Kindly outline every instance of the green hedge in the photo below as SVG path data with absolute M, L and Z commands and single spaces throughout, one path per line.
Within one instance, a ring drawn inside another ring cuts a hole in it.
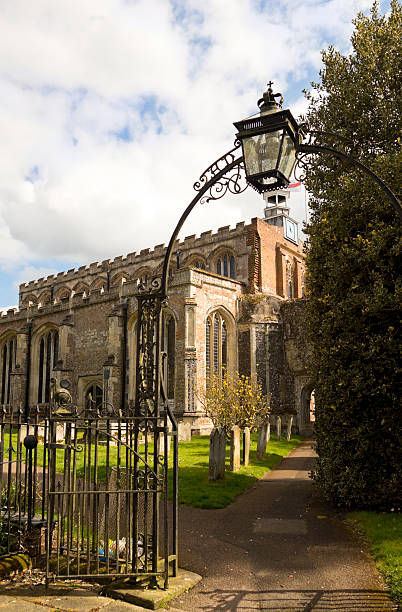
M 401 441 L 400 382 L 402 378 L 400 352 L 400 322 L 402 309 L 401 254 L 401 225 L 390 202 L 376 185 L 358 171 L 326 155 L 308 169 L 306 185 L 311 194 L 311 221 L 307 229 L 307 322 L 313 348 L 312 375 L 315 385 L 317 450 L 319 455 L 314 478 L 328 499 L 339 507 L 395 509 L 401 506 Z M 402 7 L 392 0 L 391 13 L 387 18 L 378 15 L 375 6 L 370 16 L 358 15 L 352 39 L 353 50 L 350 56 L 344 56 L 332 48 L 323 53 L 324 68 L 312 94 L 307 94 L 310 104 L 306 119 L 310 129 L 325 133 L 321 140 L 356 157 L 377 173 L 397 193 L 401 191 L 401 157 L 400 135 L 402 130 L 400 84 Z

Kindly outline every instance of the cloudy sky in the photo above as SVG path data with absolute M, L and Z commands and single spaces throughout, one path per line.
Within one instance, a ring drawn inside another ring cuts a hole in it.
M 297 116 L 305 107 L 301 90 L 319 75 L 321 49 L 331 44 L 347 53 L 353 18 L 359 10 L 368 11 L 372 0 L 49 0 L 1 0 L 0 13 L 0 309 L 17 303 L 18 283 L 72 267 L 167 242 L 179 216 L 193 195 L 192 186 L 204 168 L 232 146 L 235 130 L 231 123 L 257 111 L 256 102 L 270 79 L 285 98 L 285 103 Z M 183 236 L 263 215 L 263 199 L 250 189 L 243 194 L 198 207 L 184 227 Z M 291 196 L 292 213 L 301 222 L 305 217 L 304 193 Z M 379 2 L 382 12 L 388 9 L 389 1 Z

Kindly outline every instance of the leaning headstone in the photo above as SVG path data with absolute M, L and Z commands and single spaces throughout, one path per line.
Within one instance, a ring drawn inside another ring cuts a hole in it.
M 224 477 L 225 473 L 226 438 L 226 434 L 224 428 L 214 428 L 210 435 L 209 458 L 209 480 L 213 481 Z
M 277 414 L 276 421 L 276 433 L 277 441 L 280 441 L 281 439 L 281 417 L 278 415 Z
M 266 448 L 268 440 L 268 432 L 270 431 L 270 427 L 269 423 L 264 423 L 258 430 L 257 453 L 257 459 L 261 461 L 264 457 L 266 452 Z
M 293 422 L 293 415 L 289 415 L 288 417 L 287 426 L 287 430 L 286 437 L 287 441 L 290 441 L 291 437 L 292 428 Z
M 240 468 L 240 429 L 238 426 L 234 426 L 231 431 L 230 436 L 230 471 L 238 471 Z
M 246 466 L 249 465 L 250 443 L 250 429 L 247 427 L 245 427 L 243 433 L 243 451 L 242 464 Z
M 191 423 L 187 423 L 182 422 L 178 423 L 178 441 L 180 442 L 184 442 L 191 441 Z

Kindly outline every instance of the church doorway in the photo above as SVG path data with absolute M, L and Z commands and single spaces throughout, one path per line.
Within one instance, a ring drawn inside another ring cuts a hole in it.
M 312 431 L 315 420 L 315 391 L 313 385 L 308 385 L 302 390 L 301 430 L 305 432 Z

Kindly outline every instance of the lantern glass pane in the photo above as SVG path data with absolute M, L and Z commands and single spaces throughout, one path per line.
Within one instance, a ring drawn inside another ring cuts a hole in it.
M 280 162 L 278 168 L 279 171 L 289 180 L 292 171 L 295 163 L 295 156 L 296 152 L 295 145 L 291 137 L 286 133 L 284 137 L 283 147 Z
M 281 130 L 244 138 L 243 141 L 243 148 L 247 175 L 250 176 L 275 170 L 279 153 L 282 134 Z

